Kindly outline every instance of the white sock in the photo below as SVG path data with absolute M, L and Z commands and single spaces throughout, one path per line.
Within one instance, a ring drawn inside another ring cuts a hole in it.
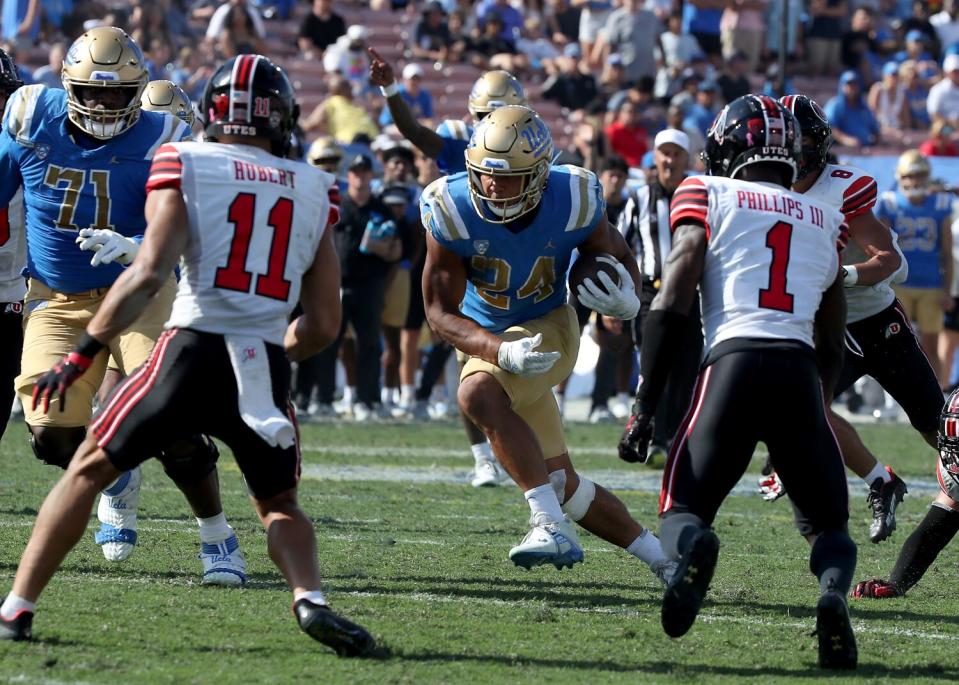
M 495 457 L 492 451 L 491 444 L 487 441 L 483 441 L 483 442 L 471 445 L 471 449 L 476 466 L 479 466 L 486 462 L 490 462 L 495 461 Z
M 863 479 L 867 485 L 871 486 L 871 485 L 877 478 L 881 478 L 884 484 L 892 481 L 891 476 L 882 463 L 877 462 L 871 471 Z
M 234 534 L 234 531 L 228 523 L 224 513 L 219 514 L 208 518 L 196 518 L 199 528 L 201 542 L 212 544 L 222 542 Z
M 5 620 L 13 620 L 21 611 L 35 612 L 36 606 L 35 602 L 30 602 L 12 593 L 8 594 L 0 607 L 0 616 Z
M 615 403 L 624 405 L 629 406 L 630 402 L 629 401 L 629 394 L 625 392 L 621 392 L 616 395 L 615 399 Z
M 356 393 L 356 386 L 345 386 L 343 394 L 343 402 L 350 405 L 355 403 Z
M 327 605 L 327 601 L 321 590 L 313 590 L 311 591 L 300 591 L 294 593 L 294 603 L 302 599 L 304 599 L 314 604 L 326 606 Z
M 564 521 L 564 515 L 555 491 L 550 483 L 547 483 L 524 492 L 524 495 L 530 507 L 533 519 L 539 519 L 541 523 L 544 518 L 548 522 L 558 523 Z
M 641 535 L 634 540 L 626 549 L 628 553 L 651 566 L 655 563 L 663 560 L 667 558 L 662 549 L 660 541 L 650 530 L 644 529 Z
M 385 386 L 381 388 L 381 403 L 384 405 L 388 405 L 391 403 L 392 389 Z
M 401 385 L 400 394 L 400 403 L 407 406 L 413 404 L 415 395 L 415 386 L 411 385 Z

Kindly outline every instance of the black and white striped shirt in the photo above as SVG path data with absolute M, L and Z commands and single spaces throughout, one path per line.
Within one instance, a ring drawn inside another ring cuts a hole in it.
M 671 247 L 671 235 L 669 225 L 669 208 L 671 195 L 657 181 L 631 193 L 628 201 L 617 222 L 617 227 L 635 254 L 643 277 L 651 281 L 655 281 L 661 278 L 663 265 Z M 650 199 L 651 193 L 656 197 L 655 219 L 651 221 Z

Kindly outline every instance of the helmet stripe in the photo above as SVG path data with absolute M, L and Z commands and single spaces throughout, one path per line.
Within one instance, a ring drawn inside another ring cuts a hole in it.
M 237 105 L 245 108 L 244 120 L 249 123 L 252 119 L 252 88 L 253 80 L 252 75 L 261 56 L 244 54 L 235 60 L 231 77 L 231 89 L 229 105 L 229 121 L 236 121 L 238 112 L 236 110 Z

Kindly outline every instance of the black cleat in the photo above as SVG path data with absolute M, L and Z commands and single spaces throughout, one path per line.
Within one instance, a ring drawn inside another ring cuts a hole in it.
M 347 657 L 368 656 L 372 654 L 375 647 L 375 641 L 365 629 L 335 614 L 328 606 L 316 604 L 302 598 L 294 604 L 293 610 L 301 629 L 309 636 L 334 650 L 338 656 Z
M 858 652 L 846 603 L 842 594 L 834 590 L 828 590 L 821 596 L 817 606 L 816 634 L 818 638 L 819 667 L 826 669 L 853 669 L 857 668 Z
M 0 617 L 0 640 L 25 641 L 32 640 L 32 623 L 34 612 L 24 610 L 18 613 L 13 619 L 7 620 Z
M 870 526 L 870 540 L 874 543 L 878 543 L 888 538 L 896 528 L 896 521 L 895 514 L 898 504 L 902 502 L 907 490 L 906 484 L 887 465 L 886 469 L 892 478 L 888 483 L 879 478 L 875 479 L 871 485 L 867 500 L 873 512 L 873 520 Z
M 680 637 L 688 631 L 695 621 L 715 570 L 720 545 L 718 537 L 711 529 L 704 529 L 696 536 L 679 564 L 671 581 L 665 591 L 661 613 L 661 621 L 664 631 L 671 637 Z

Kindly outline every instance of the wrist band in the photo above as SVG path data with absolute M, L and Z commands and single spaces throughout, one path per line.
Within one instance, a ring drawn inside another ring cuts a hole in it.
M 856 266 L 843 266 L 843 282 L 846 287 L 855 286 L 858 282 L 858 272 Z
M 84 357 L 92 359 L 100 350 L 104 349 L 105 345 L 88 334 L 89 333 L 84 332 L 73 351 Z
M 384 97 L 388 98 L 393 96 L 399 94 L 399 86 L 394 80 L 394 82 L 385 87 L 381 86 L 380 89 L 381 92 Z

